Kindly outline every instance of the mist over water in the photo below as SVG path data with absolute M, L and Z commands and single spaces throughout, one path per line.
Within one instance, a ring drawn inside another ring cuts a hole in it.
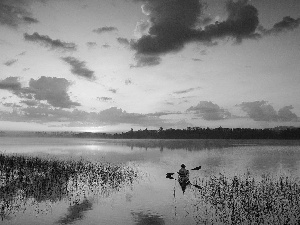
M 68 188 L 67 192 L 62 194 L 52 186 L 43 194 L 57 192 L 58 199 L 38 198 L 34 195 L 24 195 L 24 186 L 20 185 L 11 197 L 22 203 L 22 210 L 18 210 L 7 207 L 2 212 L 2 224 L 97 224 L 101 223 L 108 224 L 196 224 L 199 220 L 195 202 L 198 198 L 200 192 L 192 185 L 188 186 L 184 193 L 176 180 L 166 179 L 166 173 L 175 172 L 180 169 L 180 165 L 184 163 L 190 171 L 190 180 L 193 185 L 214 176 L 218 177 L 221 173 L 228 178 L 251 176 L 259 181 L 266 175 L 275 179 L 281 176 L 288 177 L 297 180 L 300 173 L 300 141 L 246 140 L 123 140 L 76 139 L 70 138 L 18 138 L 0 137 L 0 150 L 4 155 L 13 156 L 18 155 L 34 157 L 45 160 L 88 162 L 87 165 L 108 164 L 119 167 L 130 168 L 138 172 L 138 177 L 130 182 L 119 183 L 120 185 L 104 189 L 101 185 L 95 185 L 94 177 L 99 183 L 98 171 L 91 174 L 78 172 L 75 180 L 68 177 L 64 178 Z M 6 198 L 1 198 L 0 205 L 10 201 Z M 201 170 L 192 171 L 191 169 L 201 165 Z M 91 168 L 85 167 L 85 171 L 96 171 Z M 73 202 L 73 197 L 78 200 Z M 4 175 L 2 167 L 1 174 Z M 43 177 L 43 182 L 47 183 Z

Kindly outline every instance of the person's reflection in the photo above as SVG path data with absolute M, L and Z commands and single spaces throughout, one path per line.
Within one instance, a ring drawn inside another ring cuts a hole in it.
M 76 204 L 69 207 L 68 209 L 68 213 L 62 218 L 58 221 L 58 223 L 63 224 L 70 224 L 78 220 L 82 220 L 84 216 L 84 213 L 89 210 L 92 210 L 92 204 L 89 200 L 85 199 L 80 203 L 76 203 Z
M 133 212 L 131 213 L 134 218 L 135 225 L 163 225 L 166 223 L 160 215 L 156 215 L 150 214 L 149 213 L 145 214 L 144 212 Z

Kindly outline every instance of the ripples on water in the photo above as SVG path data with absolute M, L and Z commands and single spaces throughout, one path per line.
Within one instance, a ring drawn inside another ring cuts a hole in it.
M 248 223 L 295 224 L 299 223 L 299 197 L 300 145 L 299 141 L 249 140 L 117 140 L 38 138 L 17 138 L 11 139 L 3 138 L 0 143 L 2 153 L 0 157 L 0 214 L 3 224 L 104 224 L 216 224 Z M 184 193 L 176 180 L 165 179 L 165 173 L 178 171 L 181 163 L 185 163 L 189 169 L 202 165 L 202 170 L 190 172 L 190 180 L 192 184 L 187 186 Z

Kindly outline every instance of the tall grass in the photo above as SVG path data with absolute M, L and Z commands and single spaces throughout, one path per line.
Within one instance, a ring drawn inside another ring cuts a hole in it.
M 10 155 L 0 154 L 0 215 L 2 220 L 13 213 L 24 210 L 30 204 L 35 204 L 48 202 L 52 203 L 63 200 L 67 200 L 72 204 L 77 204 L 90 195 L 98 195 L 107 196 L 114 191 L 117 191 L 126 184 L 132 183 L 137 177 L 137 171 L 132 168 L 122 165 L 115 165 L 107 163 L 94 163 L 86 161 L 71 161 L 52 159 L 44 159 L 36 157 L 29 157 L 17 155 Z
M 300 224 L 300 184 L 296 179 L 288 177 L 273 177 L 269 175 L 262 176 L 262 179 L 255 179 L 249 175 L 229 178 L 221 174 L 218 177 L 212 176 L 206 179 L 195 179 L 194 182 L 201 186 L 201 189 L 195 189 L 195 198 L 194 209 L 195 219 L 201 224 L 288 224 Z

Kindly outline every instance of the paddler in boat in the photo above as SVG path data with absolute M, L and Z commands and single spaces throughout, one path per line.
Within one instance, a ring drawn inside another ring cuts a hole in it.
M 182 163 L 181 168 L 178 173 L 178 179 L 179 183 L 188 183 L 189 179 L 189 170 L 185 169 L 186 166 L 183 164 Z

